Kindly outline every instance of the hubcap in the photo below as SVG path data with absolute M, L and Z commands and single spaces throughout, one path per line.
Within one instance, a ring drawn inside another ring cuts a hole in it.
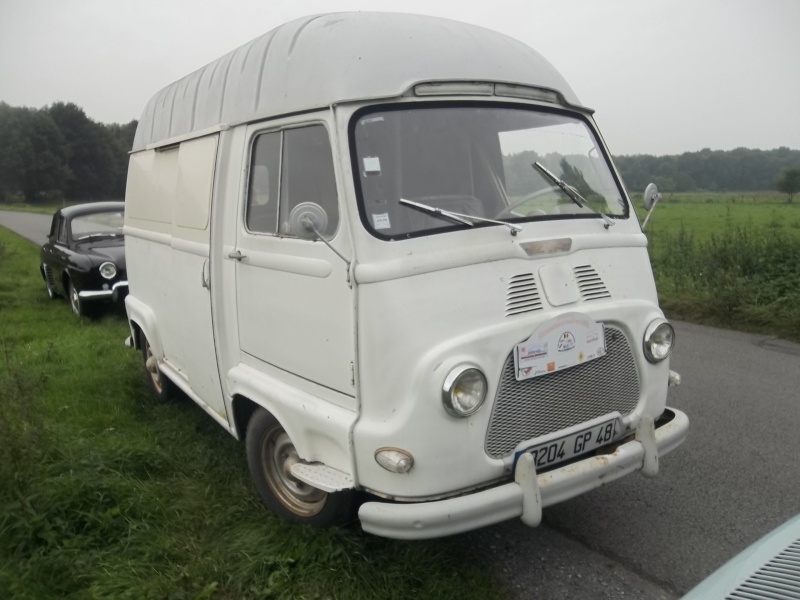
M 77 291 L 74 286 L 70 286 L 70 292 L 71 306 L 74 313 L 78 316 L 80 316 L 80 298 Z
M 156 360 L 152 353 L 149 343 L 146 343 L 145 350 L 145 366 L 154 388 L 160 394 L 162 391 L 162 386 L 160 378 L 160 372 L 158 368 Z
M 262 443 L 262 466 L 265 477 L 273 493 L 286 508 L 295 514 L 302 517 L 311 517 L 317 515 L 323 508 L 327 499 L 327 493 L 311 486 L 295 478 L 291 473 L 291 466 L 302 461 L 289 437 L 280 426 L 276 425 L 265 436 Z

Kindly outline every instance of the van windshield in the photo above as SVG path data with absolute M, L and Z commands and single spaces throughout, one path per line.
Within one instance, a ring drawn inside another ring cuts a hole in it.
M 472 221 L 472 225 L 413 205 L 417 203 L 445 212 L 516 223 L 534 220 L 581 218 L 628 218 L 627 204 L 592 129 L 580 118 L 559 113 L 503 106 L 429 106 L 375 110 L 358 114 L 351 126 L 355 149 L 354 164 L 358 174 L 359 202 L 362 221 L 373 234 L 384 239 L 399 239 L 476 226 L 499 226 L 485 221 Z M 536 161 L 580 194 L 589 206 L 582 206 L 534 165 Z

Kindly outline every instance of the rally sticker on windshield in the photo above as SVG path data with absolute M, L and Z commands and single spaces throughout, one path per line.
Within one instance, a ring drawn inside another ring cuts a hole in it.
M 604 326 L 585 315 L 573 312 L 562 315 L 539 326 L 527 340 L 514 346 L 515 374 L 518 381 L 560 371 L 598 358 L 605 355 L 606 351 L 605 345 Z

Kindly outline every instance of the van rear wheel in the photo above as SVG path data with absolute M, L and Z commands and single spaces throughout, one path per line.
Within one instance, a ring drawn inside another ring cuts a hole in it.
M 156 359 L 152 352 L 151 347 L 143 331 L 140 331 L 140 346 L 146 371 L 148 384 L 155 398 L 160 402 L 165 402 L 171 399 L 174 395 L 175 391 L 174 384 L 160 370 Z
M 301 460 L 289 436 L 274 416 L 260 408 L 253 415 L 248 424 L 246 439 L 247 458 L 251 476 L 264 504 L 273 512 L 286 519 L 297 523 L 321 526 L 347 523 L 353 519 L 355 503 L 352 491 L 329 493 L 302 482 L 291 474 L 291 466 Z

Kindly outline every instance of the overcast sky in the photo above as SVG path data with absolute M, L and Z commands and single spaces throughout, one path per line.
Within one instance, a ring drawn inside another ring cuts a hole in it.
M 584 104 L 591 107 L 613 154 L 675 154 L 709 147 L 713 149 L 800 147 L 800 0 L 488 0 L 481 2 L 434 0 L 405 0 L 401 2 L 345 0 L 0 0 L 0 100 L 14 106 L 41 107 L 56 101 L 75 102 L 93 119 L 104 122 L 125 122 L 138 119 L 148 99 L 161 88 L 282 23 L 302 15 L 351 10 L 381 10 L 436 15 L 481 25 L 517 38 L 539 51 L 563 74 Z

